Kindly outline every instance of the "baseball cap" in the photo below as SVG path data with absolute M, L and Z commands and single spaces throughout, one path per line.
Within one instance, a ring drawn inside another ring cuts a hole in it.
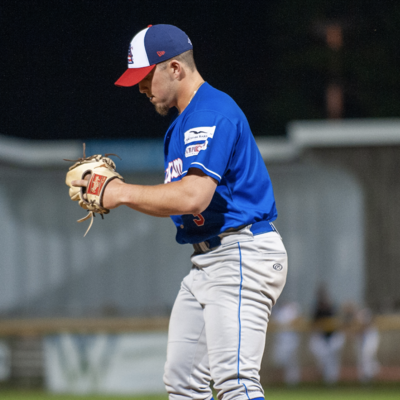
M 180 29 L 172 25 L 162 24 L 157 25 L 150 25 L 145 29 L 136 34 L 130 43 L 128 54 L 128 68 L 125 72 L 115 83 L 115 85 L 127 87 L 134 86 L 147 76 L 157 64 L 167 60 L 194 48 L 188 36 Z

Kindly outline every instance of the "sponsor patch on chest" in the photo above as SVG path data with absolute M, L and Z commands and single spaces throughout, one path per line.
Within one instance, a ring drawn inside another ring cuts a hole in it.
M 217 126 L 213 126 L 211 127 L 198 127 L 187 130 L 184 134 L 184 143 L 186 144 L 197 141 L 203 141 L 208 139 L 209 138 L 213 138 L 216 127 Z
M 201 150 L 203 150 L 207 149 L 208 142 L 207 139 L 204 143 L 200 144 L 191 145 L 186 148 L 185 153 L 185 157 L 189 157 L 193 156 L 198 155 Z

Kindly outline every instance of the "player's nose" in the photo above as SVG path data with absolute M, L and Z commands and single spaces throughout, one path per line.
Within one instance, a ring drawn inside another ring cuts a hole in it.
M 138 85 L 139 89 L 139 92 L 142 93 L 146 93 L 148 90 L 148 88 L 146 84 L 142 81 L 140 81 Z

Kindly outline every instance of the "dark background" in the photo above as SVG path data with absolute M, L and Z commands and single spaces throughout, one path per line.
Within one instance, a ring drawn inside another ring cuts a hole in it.
M 344 118 L 388 117 L 400 115 L 400 79 L 399 75 L 400 41 L 400 1 L 322 0 L 210 1 L 204 0 L 185 1 L 89 0 L 20 1 L 2 0 L 0 5 L 1 60 L 0 65 L 0 134 L 37 139 L 135 138 L 162 137 L 169 120 L 156 115 L 152 106 L 137 88 L 118 88 L 113 84 L 126 69 L 128 45 L 134 35 L 149 24 L 167 23 L 179 26 L 191 38 L 199 71 L 210 84 L 230 94 L 245 112 L 255 135 L 284 135 L 286 122 L 295 119 L 318 119 L 327 117 L 324 95 L 327 84 L 334 79 L 344 87 Z M 339 23 L 343 28 L 343 47 L 337 52 L 327 46 L 321 27 L 329 22 Z

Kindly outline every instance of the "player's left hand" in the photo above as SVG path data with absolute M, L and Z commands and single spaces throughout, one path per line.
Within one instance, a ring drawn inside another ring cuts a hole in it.
M 125 183 L 118 179 L 116 179 L 109 182 L 106 187 L 103 195 L 102 202 L 102 206 L 108 209 L 112 209 L 116 208 L 122 204 L 119 200 L 119 189 L 121 189 L 121 185 Z M 71 185 L 75 187 L 87 187 L 89 182 L 91 178 L 91 175 L 87 175 L 84 179 L 80 180 L 75 180 L 71 182 Z M 87 196 L 88 195 L 84 194 L 83 196 L 86 200 Z

